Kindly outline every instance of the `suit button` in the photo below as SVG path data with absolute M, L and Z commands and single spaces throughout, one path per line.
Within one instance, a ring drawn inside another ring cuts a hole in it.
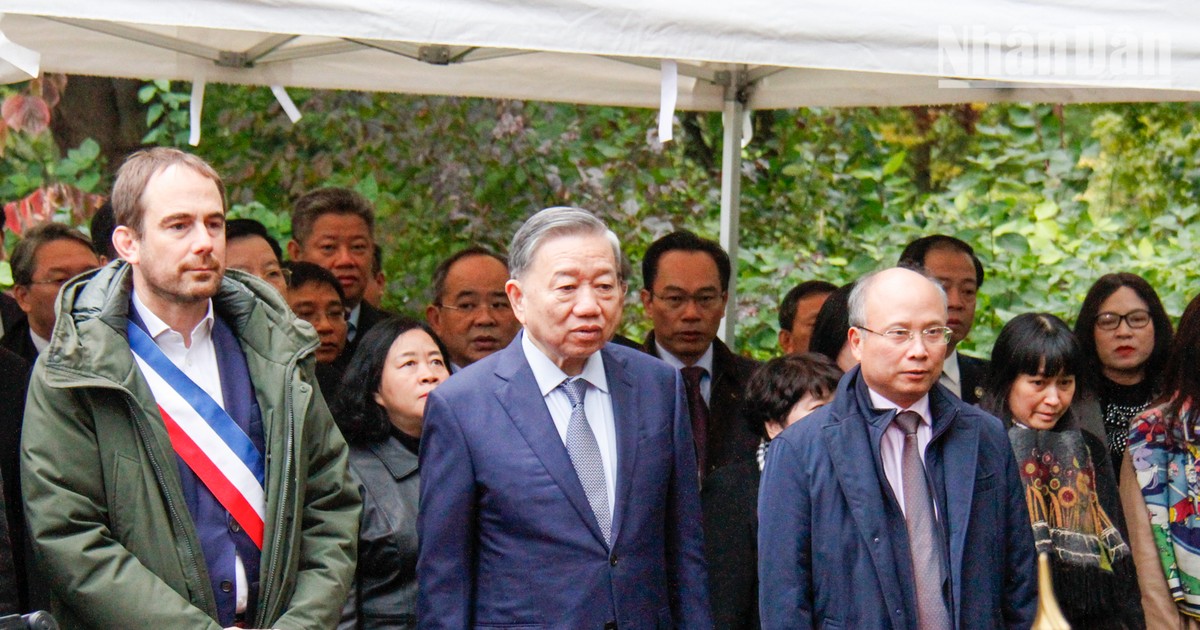
M 607 621 L 604 626 L 604 630 L 617 630 L 619 625 L 614 621 Z
M 241 528 L 239 524 L 235 521 L 233 521 L 230 526 L 230 531 L 234 532 L 232 533 L 237 533 L 241 532 Z
M 610 560 L 610 566 L 614 567 L 617 566 L 618 562 L 618 557 L 615 553 L 611 555 Z
M 233 586 L 232 582 L 228 580 L 224 580 L 219 585 L 222 592 L 227 593 L 231 592 L 233 590 Z

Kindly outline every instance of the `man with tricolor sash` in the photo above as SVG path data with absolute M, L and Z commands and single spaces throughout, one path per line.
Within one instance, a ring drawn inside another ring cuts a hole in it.
M 217 173 L 203 160 L 174 149 L 155 148 L 133 154 L 119 170 L 112 198 L 117 222 L 112 240 L 122 259 L 66 283 L 59 298 L 57 325 L 32 377 L 22 440 L 22 482 L 37 559 L 52 583 L 52 609 L 64 628 L 333 628 L 353 577 L 360 499 L 348 475 L 346 445 L 334 426 L 313 374 L 317 338 L 270 285 L 240 272 L 225 273 L 225 193 Z

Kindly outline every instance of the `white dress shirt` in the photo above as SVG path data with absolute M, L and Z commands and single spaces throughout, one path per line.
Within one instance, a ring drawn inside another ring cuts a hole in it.
M 944 361 L 941 375 L 938 382 L 952 391 L 957 396 L 961 399 L 962 395 L 961 389 L 962 385 L 957 350 L 955 349 L 948 354 Z
M 606 480 L 609 510 L 613 512 L 615 505 L 615 488 L 617 457 L 614 414 L 601 353 L 597 351 L 588 358 L 582 371 L 578 378 L 586 381 L 588 385 L 584 399 L 584 411 L 599 448 Z M 535 377 L 557 431 L 565 447 L 572 406 L 567 395 L 559 386 L 570 377 L 549 359 L 529 338 L 527 334 L 521 333 L 522 349 Z
M 353 342 L 357 336 L 359 319 L 362 309 L 362 304 L 361 302 L 349 311 L 346 317 L 347 321 L 347 342 Z
M 887 480 L 902 511 L 904 511 L 903 475 L 902 460 L 905 437 L 905 432 L 893 421 L 888 425 L 883 434 L 880 449 L 882 464 Z M 931 413 L 928 394 L 909 407 L 903 408 L 868 388 L 872 406 L 877 409 L 894 409 L 898 411 L 914 411 L 922 418 L 917 428 L 917 441 L 922 464 L 925 460 L 925 453 L 931 438 Z M 937 510 L 936 501 L 934 501 L 935 514 Z
M 704 354 L 694 363 L 692 367 L 702 367 L 705 371 L 700 380 L 701 394 L 706 404 L 710 404 L 712 383 L 714 349 L 711 342 Z M 675 356 L 668 351 L 656 340 L 655 343 L 658 354 L 661 359 L 673 367 L 680 370 L 687 366 Z
M 166 357 L 190 379 L 203 390 L 221 407 L 225 409 L 215 348 L 212 336 L 214 317 L 211 298 L 209 302 L 206 315 L 190 333 L 191 345 L 185 344 L 183 335 L 173 329 L 147 307 L 134 291 L 132 301 L 135 309 L 145 325 L 149 335 Z M 245 611 L 248 601 L 248 582 L 242 560 L 235 554 L 236 612 L 241 613 Z
M 32 342 L 36 350 L 39 354 L 45 350 L 49 343 L 48 339 L 40 336 L 31 329 L 30 328 L 29 333 Z

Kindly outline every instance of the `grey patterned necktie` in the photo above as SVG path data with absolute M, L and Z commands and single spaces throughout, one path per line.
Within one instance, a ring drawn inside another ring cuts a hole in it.
M 918 608 L 918 629 L 923 630 L 949 630 L 953 627 L 943 594 L 943 586 L 945 582 L 945 569 L 942 561 L 943 547 L 935 529 L 938 526 L 917 439 L 917 427 L 920 422 L 920 415 L 912 411 L 904 411 L 896 415 L 894 422 L 904 431 L 905 437 L 902 456 L 903 501 Z
M 607 487 L 606 478 L 598 443 L 585 415 L 584 400 L 587 389 L 587 382 L 582 379 L 567 379 L 560 386 L 566 394 L 572 405 L 571 414 L 566 437 L 566 448 L 602 532 L 605 542 L 611 544 L 611 515 L 608 504 Z

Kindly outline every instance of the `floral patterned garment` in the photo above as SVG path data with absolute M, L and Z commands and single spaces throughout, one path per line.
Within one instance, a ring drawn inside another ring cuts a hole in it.
M 1009 431 L 1009 436 L 1019 468 L 1038 552 L 1050 553 L 1055 561 L 1078 567 L 1094 567 L 1110 573 L 1114 561 L 1130 555 L 1129 547 L 1103 508 L 1096 492 L 1096 476 L 1091 456 L 1079 429 L 1051 430 L 1035 430 L 1015 424 Z
M 1200 429 L 1192 420 L 1168 423 L 1166 406 L 1158 406 L 1143 413 L 1131 423 L 1128 451 L 1150 516 L 1151 527 L 1170 591 L 1181 612 L 1194 617 L 1200 617 L 1200 496 Z M 1188 415 L 1186 405 L 1183 414 Z

